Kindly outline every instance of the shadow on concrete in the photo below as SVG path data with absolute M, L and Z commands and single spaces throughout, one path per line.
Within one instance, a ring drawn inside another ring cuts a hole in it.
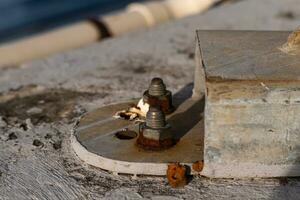
M 192 83 L 190 83 L 186 85 L 173 95 L 173 104 L 175 107 L 176 108 L 178 107 L 184 102 L 191 97 L 192 97 L 193 90 L 194 84 Z
M 192 94 L 193 84 L 188 84 L 177 93 L 175 94 L 173 98 L 177 102 L 174 102 L 174 106 L 179 109 L 176 111 L 180 113 L 175 114 L 168 119 L 168 122 L 172 125 L 172 129 L 176 130 L 175 135 L 175 139 L 178 140 L 184 136 L 187 133 L 201 121 L 203 117 L 204 107 L 204 97 L 202 98 L 195 99 L 191 99 Z M 201 130 L 199 131 L 203 131 L 205 130 Z
M 201 98 L 192 98 L 193 88 L 194 87 L 193 83 L 189 83 L 176 93 L 173 97 L 173 104 L 176 108 L 176 113 L 171 116 L 167 121 L 171 124 L 172 130 L 172 134 L 174 134 L 174 139 L 179 143 L 183 142 L 184 145 L 196 145 L 195 147 L 199 153 L 198 160 L 203 160 L 204 142 L 204 127 L 203 114 L 204 110 L 205 100 L 204 96 Z M 191 174 L 191 167 L 186 165 L 185 164 L 187 180 L 187 184 L 193 180 L 193 176 Z M 189 142 L 185 144 L 184 140 Z M 185 136 L 186 135 L 185 139 L 181 139 Z M 193 130 L 193 133 L 189 132 Z

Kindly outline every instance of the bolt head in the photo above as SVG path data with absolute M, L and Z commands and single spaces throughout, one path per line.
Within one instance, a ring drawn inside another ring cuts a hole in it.
M 148 90 L 149 94 L 149 95 L 157 97 L 162 96 L 166 94 L 166 87 L 162 79 L 157 77 L 155 78 L 153 78 L 151 82 Z

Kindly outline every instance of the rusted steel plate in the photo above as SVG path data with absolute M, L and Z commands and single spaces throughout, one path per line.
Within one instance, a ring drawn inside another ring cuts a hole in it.
M 168 163 L 177 162 L 184 163 L 190 165 L 197 161 L 202 160 L 203 156 L 203 122 L 202 115 L 204 104 L 203 99 L 189 99 L 184 102 L 177 108 L 175 112 L 166 117 L 171 126 L 171 130 L 175 138 L 180 140 L 174 147 L 161 151 L 146 151 L 140 148 L 136 144 L 137 137 L 130 139 L 119 139 L 115 134 L 123 129 L 127 128 L 131 131 L 138 133 L 138 125 L 131 121 L 120 119 L 111 118 L 116 112 L 127 108 L 137 102 L 134 101 L 106 106 L 89 113 L 82 117 L 79 124 L 74 133 L 73 144 L 74 149 L 80 158 L 90 164 L 100 168 L 118 173 L 158 175 L 165 175 Z M 99 162 L 96 161 L 98 158 Z

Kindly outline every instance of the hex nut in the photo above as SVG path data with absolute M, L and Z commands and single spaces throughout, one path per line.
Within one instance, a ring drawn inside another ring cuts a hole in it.
M 160 107 L 150 107 L 148 112 L 146 116 L 146 122 L 140 124 L 139 127 L 139 136 L 137 140 L 137 144 L 144 149 L 151 150 L 158 150 L 167 148 L 173 146 L 175 142 L 172 136 L 171 130 L 171 126 L 166 122 L 164 113 L 163 112 Z

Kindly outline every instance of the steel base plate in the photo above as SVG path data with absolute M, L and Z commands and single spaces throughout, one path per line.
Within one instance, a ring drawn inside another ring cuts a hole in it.
M 127 108 L 138 101 L 134 100 L 129 102 L 105 106 L 89 113 L 82 117 L 72 136 L 72 146 L 77 155 L 85 162 L 93 166 L 116 173 L 120 173 L 138 175 L 165 175 L 169 163 L 178 162 L 190 166 L 195 162 L 203 159 L 203 148 L 204 124 L 202 115 L 203 111 L 204 103 L 203 99 L 197 99 L 191 98 L 178 105 L 175 112 L 167 116 L 168 121 L 172 127 L 172 132 L 179 141 L 176 145 L 166 150 L 160 151 L 146 151 L 136 146 L 136 142 L 138 131 L 138 124 L 124 119 L 116 119 L 112 117 L 116 112 Z M 130 136 L 120 137 L 117 133 L 127 128 L 131 134 Z M 197 173 L 191 169 L 192 174 Z

